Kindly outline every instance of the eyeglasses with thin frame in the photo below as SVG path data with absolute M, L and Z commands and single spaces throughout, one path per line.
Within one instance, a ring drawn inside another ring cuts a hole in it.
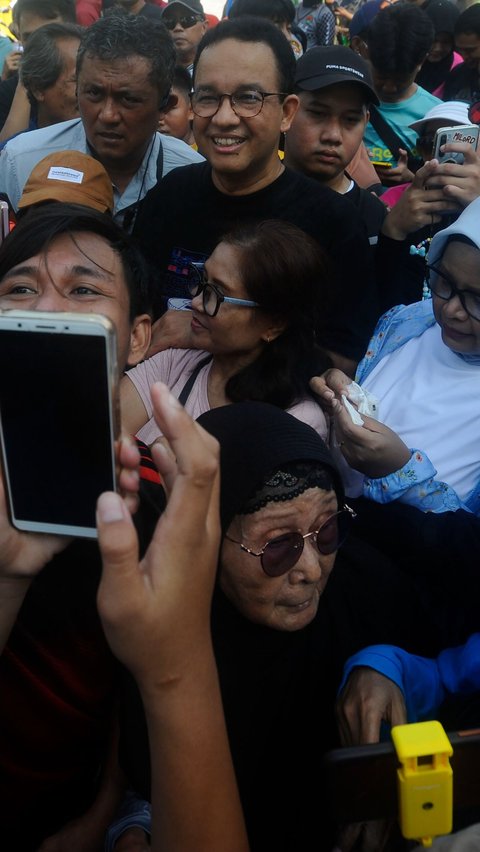
M 294 531 L 283 534 L 268 541 L 260 551 L 256 552 L 245 546 L 242 542 L 225 535 L 228 540 L 240 546 L 242 550 L 250 555 L 260 559 L 261 566 L 265 574 L 270 577 L 279 577 L 286 573 L 294 567 L 301 557 L 306 539 L 312 538 L 316 545 L 319 552 L 323 555 L 330 555 L 337 551 L 344 542 L 349 532 L 351 523 L 357 514 L 346 504 L 342 510 L 334 514 L 324 522 L 318 530 L 304 534 Z
M 219 110 L 225 98 L 229 99 L 231 108 L 238 117 L 247 118 L 254 117 L 262 111 L 264 104 L 265 98 L 277 96 L 276 97 L 283 98 L 287 97 L 286 93 L 273 92 L 264 92 L 253 89 L 249 90 L 242 90 L 231 94 L 227 93 L 217 94 L 200 90 L 190 93 L 191 106 L 194 114 L 200 117 L 213 117 Z
M 168 30 L 173 30 L 176 26 L 178 22 L 183 29 L 188 29 L 192 27 L 204 19 L 198 15 L 186 15 L 178 18 L 169 17 L 163 16 L 162 21 Z
M 427 265 L 427 278 L 429 287 L 432 293 L 446 301 L 457 295 L 463 308 L 469 316 L 480 322 L 480 291 L 477 292 L 466 289 L 459 289 L 453 281 L 443 272 L 432 266 Z
M 225 302 L 240 307 L 248 307 L 250 308 L 259 307 L 259 303 L 249 300 L 230 297 L 225 296 L 218 287 L 207 279 L 203 263 L 190 263 L 189 266 L 191 274 L 187 285 L 191 297 L 194 298 L 198 295 L 202 294 L 203 298 L 203 308 L 206 314 L 211 317 L 216 317 L 221 304 Z

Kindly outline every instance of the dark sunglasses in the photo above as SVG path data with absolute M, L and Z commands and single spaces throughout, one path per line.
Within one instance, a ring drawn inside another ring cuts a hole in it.
M 197 23 L 204 19 L 199 15 L 186 15 L 181 17 L 177 18 L 163 16 L 162 21 L 168 30 L 173 30 L 178 22 L 183 29 L 187 29 L 193 27 Z
M 272 539 L 265 544 L 261 551 L 255 552 L 245 546 L 239 541 L 225 535 L 228 540 L 239 545 L 243 551 L 255 557 L 260 558 L 261 566 L 265 574 L 270 577 L 278 577 L 286 573 L 295 566 L 302 554 L 306 538 L 312 537 L 320 553 L 324 555 L 330 555 L 338 550 L 345 540 L 350 530 L 351 522 L 357 515 L 349 506 L 345 505 L 343 509 L 333 515 L 317 530 L 304 535 L 299 532 L 289 532 Z

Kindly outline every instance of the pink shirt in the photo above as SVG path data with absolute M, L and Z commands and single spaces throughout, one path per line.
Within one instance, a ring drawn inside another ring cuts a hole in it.
M 147 420 L 137 433 L 137 437 L 148 445 L 152 444 L 154 440 L 162 435 L 161 431 L 154 419 L 150 397 L 150 388 L 155 382 L 160 381 L 166 384 L 174 395 L 178 398 L 195 366 L 206 357 L 205 351 L 193 350 L 169 349 L 158 353 L 125 373 L 133 383 L 146 409 Z M 184 407 L 194 419 L 210 409 L 208 398 L 208 378 L 212 362 L 210 361 L 199 372 Z M 323 440 L 327 439 L 328 430 L 325 415 L 313 398 L 307 397 L 287 410 L 291 414 L 314 428 Z

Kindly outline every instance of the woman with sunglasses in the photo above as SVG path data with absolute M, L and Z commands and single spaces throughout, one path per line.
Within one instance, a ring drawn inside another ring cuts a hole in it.
M 351 537 L 344 541 L 353 515 L 344 502 L 343 484 L 326 445 L 312 428 L 277 407 L 257 402 L 243 402 L 210 410 L 197 420 L 220 444 L 220 516 L 222 537 L 211 617 L 213 643 L 231 749 L 252 852 L 306 852 L 311 849 L 331 852 L 335 835 L 322 785 L 321 760 L 324 753 L 338 743 L 333 706 L 344 663 L 353 649 L 360 650 L 367 636 L 403 636 L 410 650 L 425 646 L 418 632 L 429 630 L 406 578 L 399 577 L 377 551 Z M 146 732 L 138 696 L 132 681 L 126 687 L 121 738 L 122 763 L 132 788 L 148 800 L 149 796 Z M 193 573 L 196 549 L 202 549 L 202 541 L 191 541 Z M 190 606 L 185 600 L 185 618 Z
M 454 223 L 433 237 L 427 257 L 427 278 L 432 298 L 411 305 L 394 307 L 380 319 L 367 351 L 357 370 L 357 381 L 380 400 L 379 413 L 381 423 L 364 416 L 363 427 L 353 423 L 343 403 L 342 393 L 348 397 L 350 380 L 339 371 L 329 371 L 324 378 L 314 379 L 312 384 L 334 418 L 336 435 L 343 454 L 349 465 L 363 474 L 360 490 L 364 497 L 382 503 L 399 500 L 427 512 L 457 511 L 461 507 L 480 516 L 480 456 L 478 446 L 478 424 L 480 417 L 480 197 L 468 206 Z
M 269 402 L 287 410 L 311 425 L 325 438 L 327 431 L 325 416 L 310 392 L 308 381 L 318 370 L 318 365 L 328 366 L 328 359 L 316 344 L 315 331 L 331 297 L 331 280 L 327 258 L 311 238 L 295 226 L 279 220 L 268 220 L 258 223 L 241 225 L 223 238 L 205 264 L 192 264 L 188 270 L 191 301 L 191 332 L 196 349 L 168 349 L 158 353 L 127 373 L 121 384 L 122 406 L 125 429 L 150 445 L 162 435 L 152 415 L 150 388 L 155 381 L 164 381 L 194 419 L 211 408 L 247 399 Z

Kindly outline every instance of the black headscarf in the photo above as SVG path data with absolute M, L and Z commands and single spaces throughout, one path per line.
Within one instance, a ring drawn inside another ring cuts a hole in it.
M 219 441 L 221 456 L 221 486 L 220 507 L 222 530 L 226 532 L 235 515 L 241 511 L 245 503 L 265 481 L 268 476 L 284 464 L 301 461 L 314 462 L 327 470 L 337 496 L 339 507 L 343 507 L 344 495 L 341 479 L 330 452 L 323 441 L 314 429 L 283 410 L 267 403 L 251 402 L 240 402 L 208 411 L 198 418 L 198 422 Z

